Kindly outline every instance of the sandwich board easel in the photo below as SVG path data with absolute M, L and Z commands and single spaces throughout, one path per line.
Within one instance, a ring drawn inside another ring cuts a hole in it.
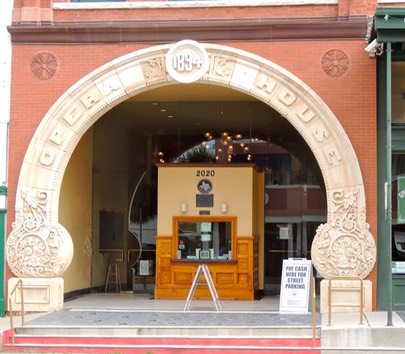
M 188 311 L 193 297 L 196 289 L 197 285 L 208 285 L 209 289 L 217 311 L 221 311 L 221 307 L 215 286 L 212 279 L 211 275 L 206 264 L 203 264 L 199 266 L 197 271 L 187 298 L 185 308 L 184 306 L 184 311 Z M 203 272 L 206 282 L 201 283 L 199 280 Z

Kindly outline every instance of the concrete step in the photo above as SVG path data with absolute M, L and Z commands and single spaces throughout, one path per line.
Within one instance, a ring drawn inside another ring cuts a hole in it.
M 16 336 L 35 336 L 42 337 L 49 336 L 53 337 L 62 336 L 78 337 L 82 336 L 113 337 L 155 337 L 159 338 L 176 337 L 201 338 L 219 337 L 225 337 L 234 339 L 243 338 L 247 339 L 252 338 L 312 338 L 312 327 L 304 326 L 255 326 L 251 327 L 245 326 L 236 326 L 232 327 L 226 326 L 217 327 L 213 326 L 204 327 L 196 326 L 189 327 L 181 326 L 144 326 L 142 327 L 134 326 L 56 326 L 26 325 L 15 329 Z M 316 337 L 320 338 L 320 326 L 316 327 Z
M 354 327 L 348 328 L 332 328 L 322 327 L 322 347 L 331 349 L 338 348 L 350 348 L 353 350 L 363 351 L 372 348 L 393 352 L 398 350 L 405 354 L 405 345 L 404 328 L 390 328 L 384 327 L 376 328 L 372 328 L 364 326 L 363 328 Z
M 364 352 L 371 353 L 405 353 L 405 325 L 404 320 L 400 317 L 405 317 L 404 313 L 400 312 L 392 314 L 392 326 L 387 325 L 387 312 L 371 312 L 365 313 L 362 321 L 360 321 L 358 313 L 339 313 L 333 314 L 331 319 L 332 324 L 328 325 L 328 317 L 324 316 L 322 320 L 322 348 L 326 353 L 331 354 L 345 352 L 349 352 L 354 354 L 359 353 L 364 354 Z
M 187 312 L 112 310 L 86 310 L 71 310 L 50 313 L 30 321 L 15 329 L 13 343 L 10 331 L 3 332 L 3 349 L 7 351 L 22 352 L 115 353 L 166 353 L 193 352 L 193 354 L 222 352 L 220 354 L 262 351 L 281 352 L 292 351 L 296 353 L 310 351 L 320 346 L 320 319 L 318 315 L 315 330 L 315 336 L 313 340 L 312 314 L 290 314 L 251 312 Z
M 25 328 L 16 328 L 13 343 L 10 331 L 3 332 L 3 350 L 7 352 L 23 352 L 82 353 L 165 353 L 222 353 L 246 353 L 261 352 L 284 353 L 288 352 L 301 353 L 308 352 L 319 353 L 320 340 L 318 335 L 314 342 L 311 337 L 289 337 L 287 333 L 282 333 L 282 336 L 266 336 L 264 329 L 255 336 L 231 336 L 221 333 L 214 335 L 205 335 L 209 332 L 202 332 L 196 337 L 185 335 L 178 336 L 174 335 L 168 336 L 160 335 L 150 336 L 143 334 L 139 336 L 140 331 L 136 331 L 130 334 L 130 329 L 126 328 L 123 335 L 116 327 L 112 332 L 108 333 L 110 329 L 104 328 L 95 335 L 96 329 L 91 329 L 90 335 L 87 328 L 62 328 L 52 332 L 60 332 L 60 335 L 46 333 L 47 328 L 35 329 Z M 232 333 L 232 329 L 224 332 Z M 289 329 L 289 335 L 293 334 Z

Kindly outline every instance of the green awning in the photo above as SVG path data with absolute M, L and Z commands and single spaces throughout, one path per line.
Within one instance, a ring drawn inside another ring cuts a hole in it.
M 376 34 L 377 41 L 381 43 L 384 42 L 405 42 L 405 7 L 377 7 L 374 20 L 374 30 Z

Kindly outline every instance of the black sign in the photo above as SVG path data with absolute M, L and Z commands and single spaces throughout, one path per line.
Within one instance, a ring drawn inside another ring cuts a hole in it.
M 197 194 L 196 197 L 196 207 L 199 208 L 206 208 L 213 207 L 214 205 L 214 196 L 211 194 Z
M 208 210 L 200 210 L 199 213 L 199 215 L 206 216 L 206 215 L 210 215 L 210 211 Z

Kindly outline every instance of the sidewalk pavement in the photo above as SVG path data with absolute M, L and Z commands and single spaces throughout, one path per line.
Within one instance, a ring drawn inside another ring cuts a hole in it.
M 180 314 L 190 314 L 183 317 L 192 322 L 201 312 L 217 314 L 213 300 L 193 300 L 190 305 L 190 310 L 184 313 L 185 300 L 156 300 L 149 294 L 103 294 L 89 294 L 64 303 L 64 310 L 50 313 L 30 313 L 24 315 L 25 323 L 57 325 L 63 324 L 72 325 L 78 313 L 82 312 L 83 322 L 92 320 L 90 318 L 86 319 L 86 313 L 92 313 L 101 318 L 100 325 L 108 325 L 110 320 L 114 324 L 116 320 L 111 317 L 111 313 L 137 313 L 149 314 L 142 321 L 154 316 L 154 321 L 159 321 L 164 316 L 158 316 L 159 312 L 164 312 L 173 317 L 173 327 L 183 318 Z M 360 313 L 331 313 L 331 325 L 328 325 L 328 314 L 317 314 L 318 326 L 321 326 L 322 346 L 333 348 L 340 347 L 386 347 L 405 348 L 405 312 L 392 312 L 392 318 L 393 322 L 392 326 L 388 326 L 388 315 L 386 311 L 368 312 L 363 315 L 363 323 L 360 323 Z M 236 316 L 256 325 L 262 321 L 267 323 L 275 321 L 279 325 L 288 325 L 288 321 L 307 324 L 309 316 L 300 316 L 296 314 L 290 314 L 286 316 L 277 316 L 279 297 L 265 297 L 260 300 L 250 301 L 221 301 L 222 313 L 227 315 L 229 321 Z M 0 317 L 0 332 L 10 329 L 10 316 Z M 14 327 L 21 326 L 21 314 L 15 314 L 13 318 Z M 207 317 L 212 319 L 216 316 Z

